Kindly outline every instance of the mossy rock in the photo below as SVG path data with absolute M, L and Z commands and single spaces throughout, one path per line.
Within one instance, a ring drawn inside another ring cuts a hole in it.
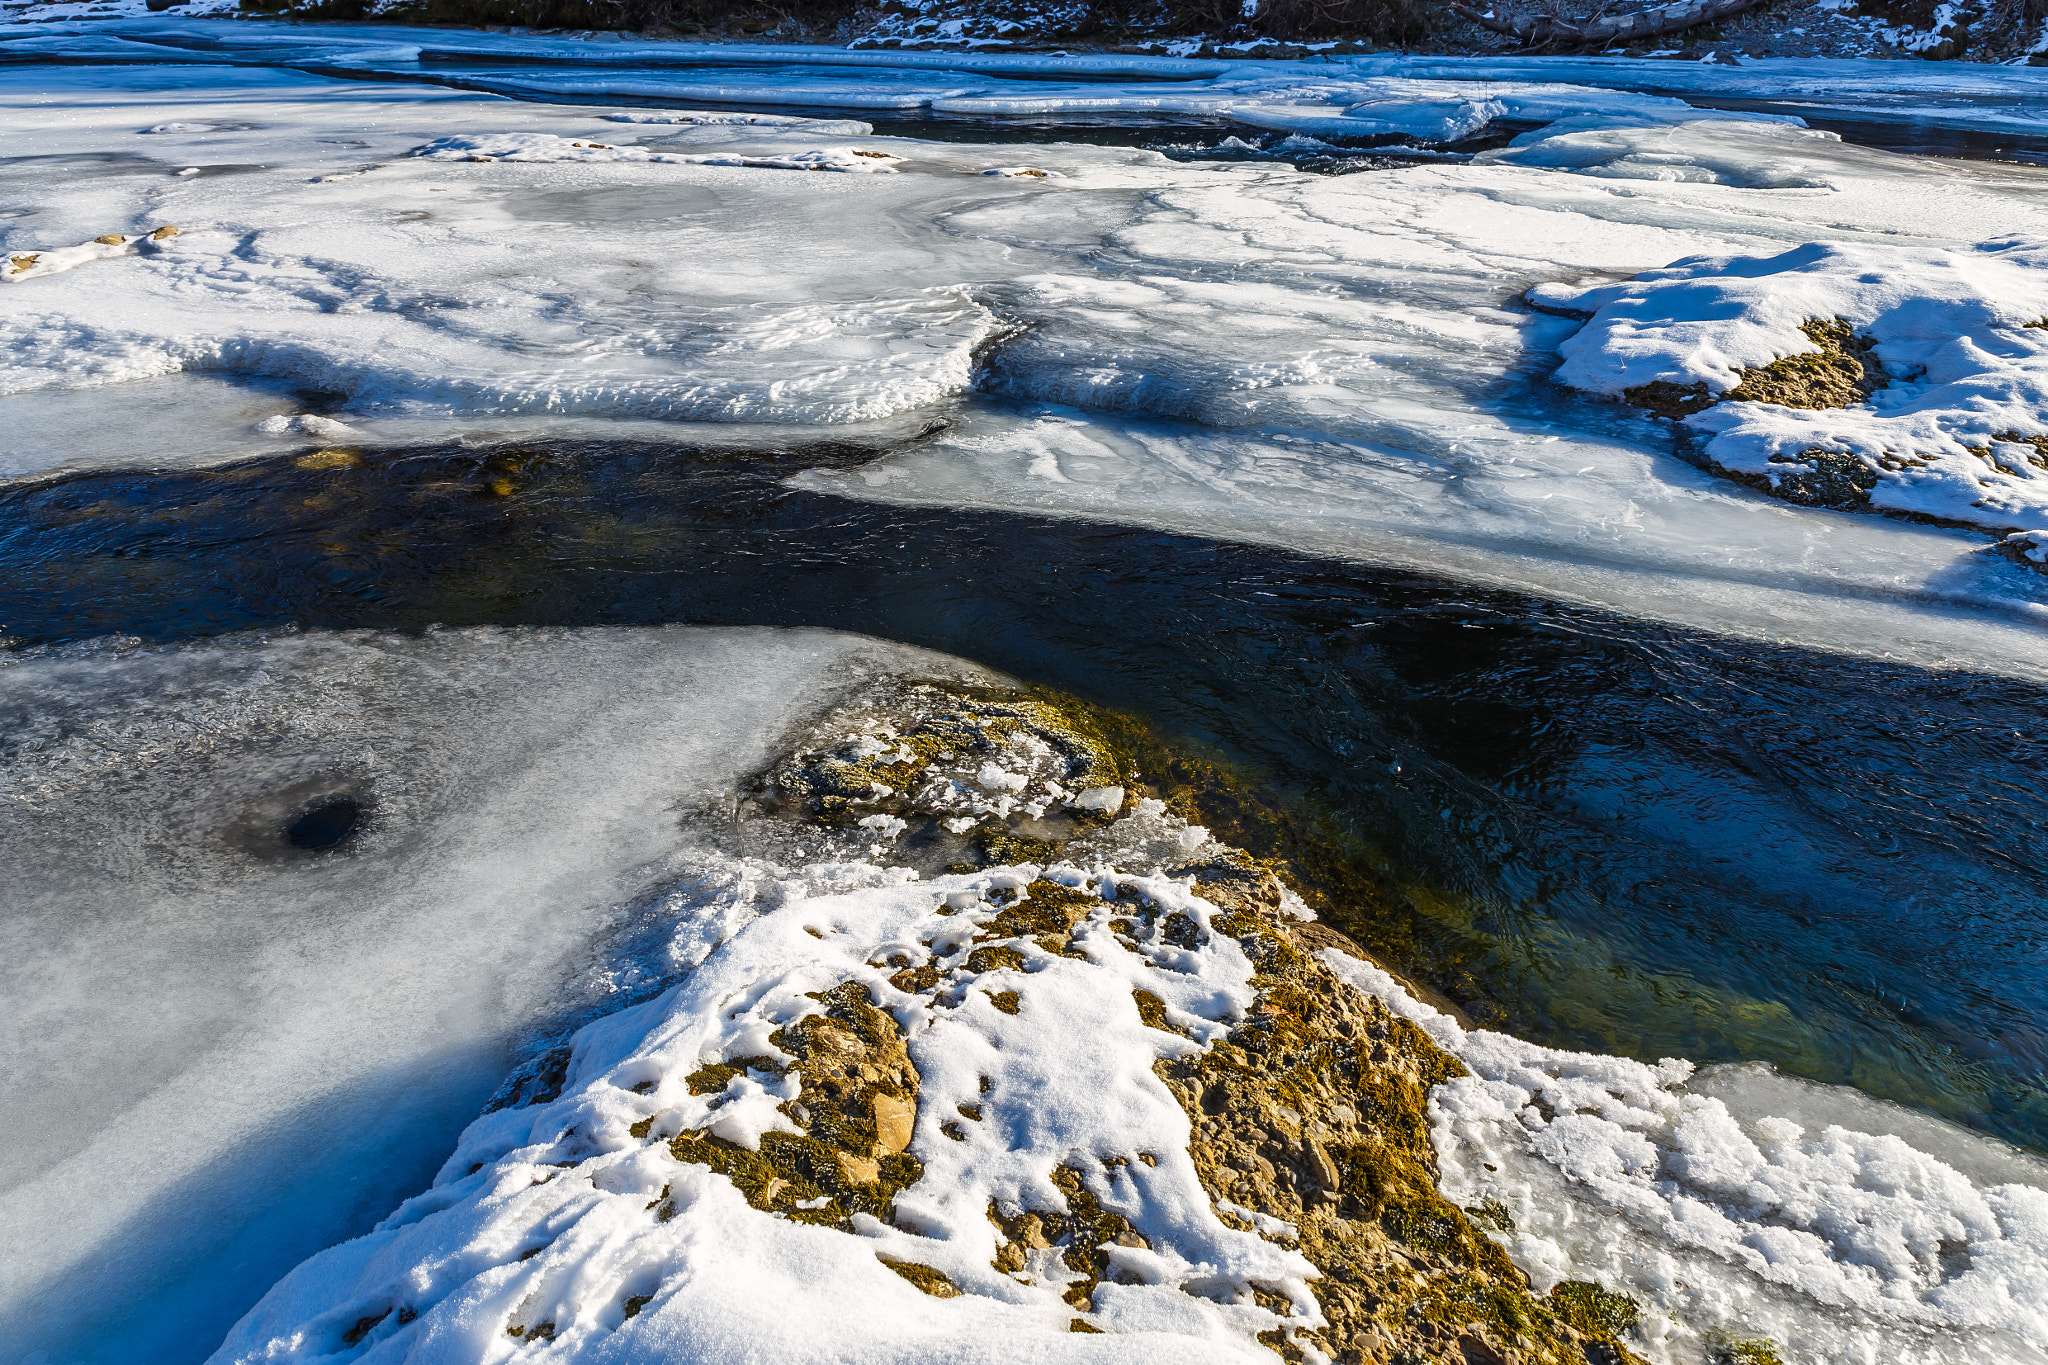
M 1244 908 L 1213 919 L 1213 927 L 1236 936 L 1254 962 L 1259 999 L 1247 1021 L 1204 1055 L 1156 1065 L 1195 1127 L 1190 1153 L 1211 1196 L 1292 1224 L 1298 1249 L 1323 1272 L 1312 1284 L 1328 1325 L 1313 1332 L 1275 1331 L 1263 1339 L 1289 1360 L 1305 1359 L 1304 1343 L 1334 1359 L 1507 1361 L 1560 1365 L 1629 1358 L 1606 1317 L 1587 1332 L 1530 1290 L 1527 1280 L 1473 1219 L 1441 1195 L 1428 1124 L 1428 1091 L 1465 1070 L 1416 1026 L 1340 981 L 1299 936 L 1303 928 L 1269 913 Z M 1315 936 L 1316 947 L 1342 946 L 1342 936 L 1323 926 Z
M 1631 1298 L 1586 1281 L 1567 1281 L 1554 1286 L 1548 1300 L 1559 1317 L 1577 1330 L 1597 1339 L 1613 1339 L 1634 1327 L 1640 1315 L 1639 1306 Z
M 1842 408 L 1867 401 L 1870 395 L 1891 382 L 1872 353 L 1876 342 L 1841 318 L 1812 319 L 1801 324 L 1801 330 L 1814 342 L 1815 350 L 1779 358 L 1763 366 L 1740 369 L 1738 385 L 1716 395 L 1704 381 L 1684 385 L 1661 379 L 1623 391 L 1624 402 L 1678 420 L 1724 402 L 1760 402 L 1810 410 Z
M 1123 1216 L 1104 1210 L 1095 1195 L 1088 1190 L 1083 1172 L 1071 1165 L 1063 1165 L 1052 1172 L 1052 1182 L 1064 1197 L 1065 1207 L 1021 1209 L 1011 1214 L 992 1204 L 987 1214 L 1002 1235 L 993 1267 L 1011 1273 L 1024 1267 L 1029 1251 L 1059 1249 L 1061 1262 L 1081 1277 L 1061 1291 L 1066 1301 L 1079 1311 L 1092 1311 L 1095 1286 L 1114 1276 L 1105 1247 L 1114 1244 L 1141 1246 L 1148 1245 Z
M 1707 1338 L 1709 1365 L 1786 1365 L 1774 1342 L 1764 1338 L 1736 1338 L 1723 1333 L 1713 1333 Z
M 683 1133 L 670 1142 L 676 1160 L 703 1164 L 732 1181 L 752 1205 L 801 1221 L 844 1228 L 856 1212 L 889 1220 L 896 1194 L 922 1176 L 922 1164 L 902 1149 L 909 1142 L 905 1114 L 915 1112 L 919 1079 L 893 1017 L 873 1005 L 863 984 L 846 982 L 816 996 L 825 1009 L 776 1031 L 769 1040 L 785 1055 L 736 1059 L 704 1066 L 687 1078 L 693 1094 L 717 1093 L 744 1070 L 800 1071 L 802 1086 L 798 1099 L 780 1107 L 801 1133 L 765 1133 L 754 1151 L 702 1132 Z

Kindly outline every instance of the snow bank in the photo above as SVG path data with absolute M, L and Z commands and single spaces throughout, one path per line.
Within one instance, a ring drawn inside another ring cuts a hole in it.
M 1726 402 L 1685 419 L 1707 436 L 1705 455 L 1730 470 L 1778 482 L 1792 469 L 1810 470 L 1815 449 L 1854 457 L 1867 472 L 1871 506 L 2001 529 L 2017 528 L 2048 515 L 2048 457 L 2027 442 L 2048 433 L 2048 241 L 2010 238 L 1958 250 L 1813 243 L 1768 257 L 1690 258 L 1622 284 L 1586 289 L 1542 285 L 1529 295 L 1539 306 L 1576 309 L 1593 315 L 1581 332 L 1562 343 L 1559 379 L 1583 390 L 1617 397 L 1648 383 L 1703 384 L 1715 395 L 1738 387 L 1742 370 L 1815 349 L 1801 323 L 1839 319 L 1875 342 L 1873 354 L 1891 381 L 1861 405 L 1811 411 L 1758 402 Z
M 1637 1296 L 1654 1310 L 1646 1334 L 1662 1359 L 1696 1359 L 1714 1341 L 1771 1338 L 1789 1361 L 2011 1365 L 2048 1360 L 2048 1164 L 1957 1128 L 1856 1096 L 1736 1067 L 1696 1079 L 1692 1063 L 1668 1059 L 1657 1064 L 1543 1048 L 1486 1030 L 1469 1031 L 1413 997 L 1378 967 L 1326 951 L 1331 970 L 1420 1025 L 1472 1070 L 1432 1094 L 1433 1133 L 1447 1197 L 1473 1208 L 1492 1200 L 1510 1224 L 1494 1235 L 1541 1289 L 1568 1278 L 1593 1278 Z M 1873 1124 L 1874 1133 L 1828 1121 L 1831 1116 Z M 1784 1115 L 1796 1105 L 1809 1110 L 1806 1126 Z M 1897 1125 L 1917 1142 L 1883 1131 Z
M 1031 866 L 919 881 L 908 871 L 840 864 L 788 872 L 752 868 L 755 913 L 674 992 L 579 1033 L 560 1100 L 486 1115 L 468 1128 L 431 1190 L 408 1201 L 369 1235 L 323 1253 L 292 1273 L 232 1332 L 215 1362 L 318 1360 L 354 1329 L 366 1360 L 494 1360 L 510 1346 L 507 1330 L 551 1322 L 550 1359 L 606 1359 L 961 1360 L 1261 1360 L 1256 1334 L 1284 1323 L 1253 1299 L 1255 1286 L 1314 1313 L 1304 1258 L 1219 1220 L 1188 1156 L 1189 1120 L 1151 1065 L 1224 1035 L 1252 1002 L 1251 965 L 1228 934 L 1189 950 L 1154 934 L 1127 947 L 1108 926 L 1120 887 L 1207 927 L 1213 909 L 1175 879 L 1060 866 L 1043 875 L 1102 899 L 1064 956 L 1025 940 L 1022 964 L 976 970 L 975 933 L 1043 871 Z M 724 1178 L 673 1157 L 668 1139 L 704 1130 L 746 1147 L 791 1123 L 780 1111 L 797 1079 L 740 1071 L 720 1092 L 695 1094 L 685 1078 L 710 1064 L 772 1052 L 771 1034 L 823 1009 L 818 995 L 843 981 L 857 982 L 901 1027 L 920 1078 L 911 1151 L 924 1174 L 897 1196 L 894 1226 L 857 1214 L 850 1234 L 751 1208 Z M 1076 1335 L 1062 1289 L 1073 1274 L 1048 1253 L 1013 1276 L 991 1266 L 1002 1237 L 988 1210 L 1066 1207 L 1053 1172 L 1075 1167 L 1104 1208 L 1127 1217 L 1150 1246 L 1117 1248 L 1123 1283 L 1103 1289 L 1093 1322 L 1109 1336 Z M 942 975 L 935 992 L 912 993 L 892 984 L 890 958 L 929 955 Z M 939 1270 L 962 1294 L 927 1298 L 878 1258 Z M 1132 990 L 1153 992 L 1188 1038 L 1144 1026 Z

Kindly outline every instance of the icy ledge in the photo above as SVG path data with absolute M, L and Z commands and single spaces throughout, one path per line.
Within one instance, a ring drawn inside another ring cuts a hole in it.
M 666 995 L 587 1026 L 507 1088 L 512 1102 L 472 1123 L 434 1183 L 366 1236 L 318 1255 L 285 1278 L 232 1332 L 214 1361 L 973 1360 L 1416 1361 L 1753 1360 L 2033 1361 L 2048 1335 L 2048 1197 L 2034 1163 L 1918 1118 L 1972 1168 L 2032 1178 L 1983 1183 L 1900 1139 L 1833 1128 L 1810 1140 L 1790 1121 L 1685 1089 L 1693 1068 L 1552 1051 L 1460 1026 L 1412 997 L 1260 867 L 1152 801 L 1101 786 L 1117 756 L 1041 703 L 962 702 L 892 724 L 871 717 L 787 762 L 774 780 L 807 820 L 780 844 L 873 852 L 791 868 L 738 855 L 695 883 L 698 908 L 675 928 L 674 960 L 700 964 Z M 977 820 L 984 848 L 1055 832 L 1060 858 L 928 877 L 886 861 Z
M 1587 315 L 1586 327 L 1561 345 L 1563 383 L 1677 416 L 1703 439 L 1703 454 L 1719 471 L 1795 502 L 1872 509 L 2003 531 L 2048 524 L 2048 241 L 2010 238 L 1961 249 L 1813 243 L 1770 257 L 1695 257 L 1600 288 L 1540 285 L 1527 295 L 1537 308 Z

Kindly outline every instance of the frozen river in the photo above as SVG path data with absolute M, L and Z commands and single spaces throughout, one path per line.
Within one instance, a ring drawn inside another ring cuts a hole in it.
M 1355 932 L 1487 1026 L 1587 1053 L 1769 1065 L 1852 1093 L 1722 1072 L 1731 1107 L 1897 1133 L 1978 1178 L 2032 1186 L 2048 1139 L 2039 804 L 2048 581 L 2004 537 L 2048 525 L 2048 467 L 2027 452 L 2048 425 L 2048 72 L 1939 64 L 1371 58 L 1295 63 L 771 50 L 382 29 L 140 20 L 15 26 L 0 36 L 0 402 L 0 638 L 24 647 L 0 673 L 8 1065 L 0 1160 L 9 1361 L 201 1360 L 277 1277 L 420 1187 L 509 1067 L 522 1029 L 602 995 L 591 974 L 659 889 L 679 883 L 723 793 L 832 700 L 873 678 L 991 668 L 1127 709 L 1223 755 L 1419 891 Z M 1776 1321 L 1823 1320 L 1815 1359 L 1862 1360 L 1934 1331 L 1932 1359 L 2039 1360 L 2048 1349 L 2048 1307 L 2021 1289 L 2048 1253 L 2015 1232 L 2004 1308 L 1944 1271 L 1849 1308 L 1794 1276 L 1766 1294 Z M 1612 398 L 1648 378 L 1709 381 L 1769 362 L 1804 320 L 1840 314 L 1873 337 L 1891 384 L 1851 410 L 1666 420 Z M 1796 504 L 1746 483 L 1819 446 L 1878 452 L 1863 512 Z M 377 814 L 359 856 L 333 863 L 274 846 L 278 821 L 342 796 Z

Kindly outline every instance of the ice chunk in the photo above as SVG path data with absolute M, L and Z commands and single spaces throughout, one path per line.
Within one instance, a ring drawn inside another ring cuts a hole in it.
M 976 774 L 975 781 L 986 790 L 1008 792 L 1021 792 L 1029 780 L 1026 774 L 1008 771 L 991 761 L 983 764 Z
M 357 435 L 356 429 L 340 421 L 312 414 L 276 415 L 257 423 L 256 430 L 265 435 L 278 436 L 309 435 L 325 440 L 341 440 Z

